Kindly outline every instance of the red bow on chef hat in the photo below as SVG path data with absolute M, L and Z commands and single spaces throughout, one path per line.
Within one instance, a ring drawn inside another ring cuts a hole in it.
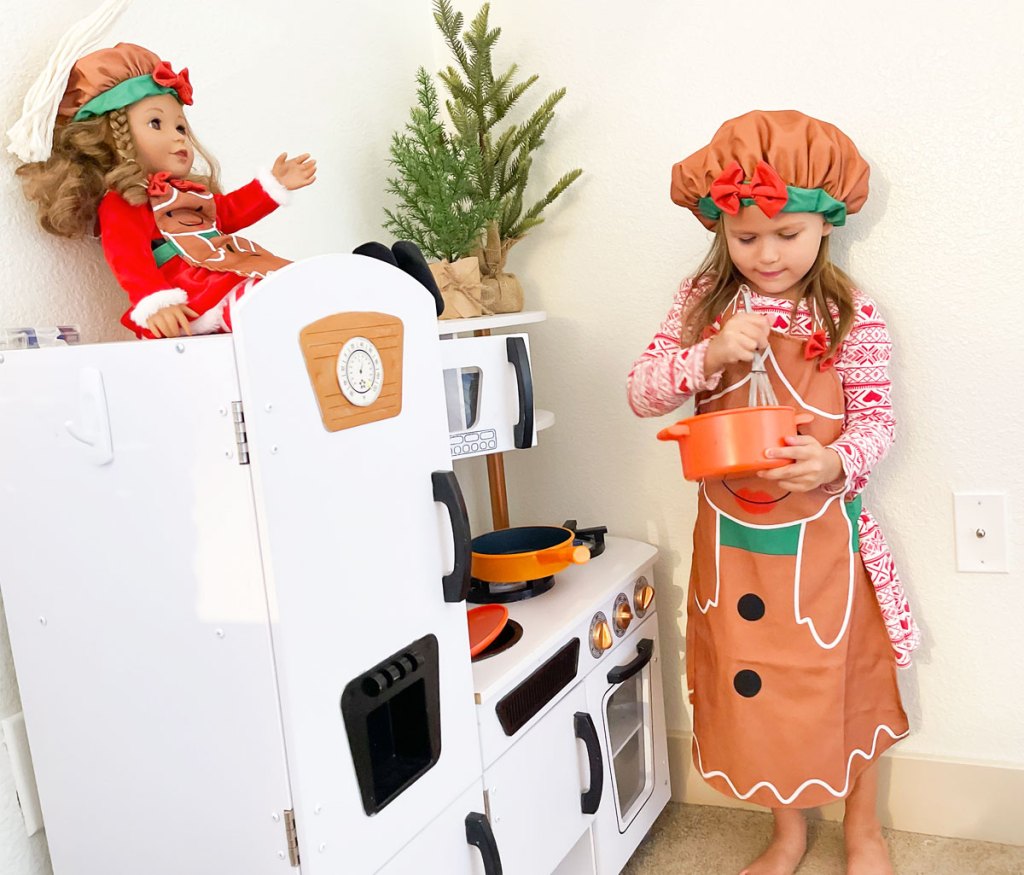
M 788 201 L 788 194 L 785 182 L 771 166 L 763 160 L 759 160 L 749 183 L 745 182 L 745 174 L 738 161 L 734 161 L 724 168 L 720 175 L 711 183 L 709 195 L 721 211 L 730 215 L 737 215 L 743 198 L 753 199 L 755 203 L 767 217 L 773 218 L 781 211 Z

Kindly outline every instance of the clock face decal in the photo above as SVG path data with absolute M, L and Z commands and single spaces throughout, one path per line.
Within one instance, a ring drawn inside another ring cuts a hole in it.
M 340 350 L 337 361 L 337 375 L 339 386 L 346 399 L 354 405 L 364 407 L 373 404 L 379 397 L 384 378 L 383 367 L 379 353 L 374 343 L 365 337 L 357 336 L 348 340 Z

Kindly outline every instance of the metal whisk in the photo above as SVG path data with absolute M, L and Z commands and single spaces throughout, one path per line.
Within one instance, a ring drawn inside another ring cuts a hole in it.
M 748 402 L 748 406 L 752 407 L 761 406 L 777 406 L 778 402 L 765 367 L 763 352 L 755 351 L 751 364 L 751 371 Z M 753 313 L 750 288 L 744 284 L 739 287 L 747 313 Z

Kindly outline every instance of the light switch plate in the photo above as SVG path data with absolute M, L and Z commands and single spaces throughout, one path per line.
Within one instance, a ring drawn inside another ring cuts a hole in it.
M 954 493 L 954 521 L 958 571 L 964 572 L 987 572 L 1008 573 L 1006 494 L 1002 493 Z

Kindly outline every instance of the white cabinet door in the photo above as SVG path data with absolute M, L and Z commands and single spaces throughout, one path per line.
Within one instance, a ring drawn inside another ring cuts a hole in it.
M 224 875 L 271 875 L 289 870 L 283 812 L 291 805 L 249 468 L 238 464 L 231 406 L 239 397 L 230 337 L 192 338 L 6 352 L 0 365 L 0 546 L 3 596 L 54 871 L 63 875 Z
M 495 843 L 484 813 L 484 801 L 481 787 L 478 782 L 458 799 L 379 871 L 379 875 L 425 875 L 429 873 L 443 873 L 447 875 L 495 875 L 499 870 L 501 849 Z M 346 870 L 351 875 L 361 875 L 358 871 Z M 470 839 L 478 844 L 470 844 Z
M 587 743 L 588 729 L 576 729 L 586 725 L 588 717 L 585 689 L 578 684 L 550 711 L 484 773 L 492 828 L 501 854 L 505 875 L 536 875 L 553 872 L 589 827 L 593 817 L 583 813 L 581 797 L 587 791 L 593 791 L 593 799 L 603 778 L 599 770 L 592 775 Z

